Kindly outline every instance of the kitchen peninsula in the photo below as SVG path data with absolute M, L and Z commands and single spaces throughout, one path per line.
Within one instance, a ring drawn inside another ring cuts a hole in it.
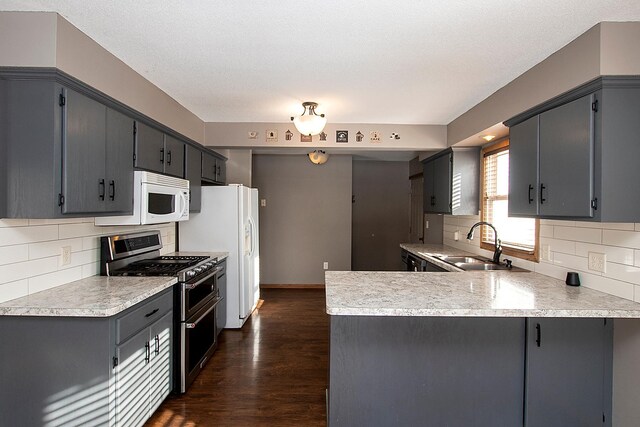
M 326 272 L 326 310 L 330 317 L 329 421 L 331 426 L 354 425 L 440 425 L 498 426 L 611 425 L 612 353 L 612 318 L 640 318 L 640 304 L 581 287 L 570 287 L 558 280 L 534 272 Z M 423 253 L 426 260 L 436 261 Z

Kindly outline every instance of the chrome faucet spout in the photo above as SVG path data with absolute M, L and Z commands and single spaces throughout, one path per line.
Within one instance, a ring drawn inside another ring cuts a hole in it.
M 472 240 L 473 238 L 475 228 L 479 226 L 484 225 L 488 226 L 492 228 L 494 233 L 494 252 L 492 261 L 497 264 L 501 263 L 500 262 L 500 258 L 502 251 L 501 243 L 498 237 L 496 228 L 490 223 L 483 221 L 474 224 L 469 231 L 467 235 L 467 240 Z

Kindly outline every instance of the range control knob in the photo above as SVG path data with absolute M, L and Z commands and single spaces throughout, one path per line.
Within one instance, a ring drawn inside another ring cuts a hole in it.
M 193 270 L 198 274 L 199 274 L 204 271 L 204 268 L 202 267 L 197 267 Z
M 186 272 L 186 277 L 190 278 L 195 276 L 195 271 L 191 270 L 190 270 Z

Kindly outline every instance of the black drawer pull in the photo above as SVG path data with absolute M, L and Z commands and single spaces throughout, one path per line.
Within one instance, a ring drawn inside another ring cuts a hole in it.
M 163 163 L 164 163 L 164 157 L 165 159 L 164 152 L 165 152 L 164 149 L 161 149 L 160 152 L 161 153 L 161 157 L 160 162 Z
M 543 204 L 546 200 L 543 196 L 543 192 L 546 188 L 546 186 L 544 184 L 540 184 L 540 204 Z
M 171 165 L 171 160 L 172 162 L 171 158 L 172 159 L 171 151 L 170 149 L 167 153 L 167 164 L 170 165 Z
M 104 200 L 105 198 L 105 181 L 104 179 L 100 179 L 99 182 L 99 198 L 100 200 Z
M 537 324 L 536 325 L 536 341 L 537 347 L 540 347 L 541 345 L 541 327 L 539 323 Z
M 110 200 L 114 201 L 115 199 L 115 181 L 113 180 L 112 179 L 109 183 L 109 188 L 110 186 L 109 193 L 110 193 L 109 196 Z
M 146 342 L 145 345 L 145 362 L 148 363 L 149 363 L 151 354 L 150 351 L 150 346 L 149 342 Z
M 530 205 L 534 200 L 531 194 L 532 191 L 534 187 L 532 186 L 534 185 L 529 184 L 528 189 L 528 201 Z
M 159 308 L 157 308 L 155 309 L 149 313 L 145 315 L 146 318 L 150 317 L 159 311 Z

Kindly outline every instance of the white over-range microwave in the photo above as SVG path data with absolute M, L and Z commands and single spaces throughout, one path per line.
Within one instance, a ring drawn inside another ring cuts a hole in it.
M 189 219 L 189 181 L 183 179 L 142 171 L 134 171 L 133 215 L 99 217 L 95 218 L 95 225 L 139 225 L 183 221 Z

